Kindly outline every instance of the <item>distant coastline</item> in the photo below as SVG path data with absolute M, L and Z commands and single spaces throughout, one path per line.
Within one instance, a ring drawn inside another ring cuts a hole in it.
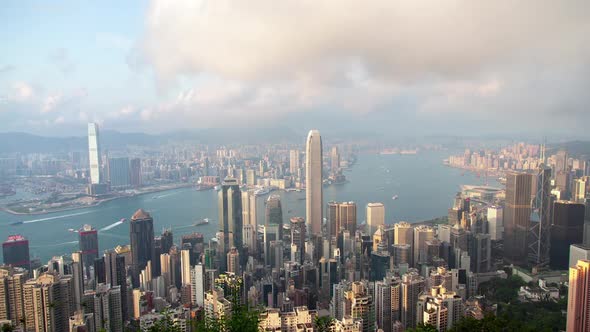
M 56 209 L 47 209 L 40 211 L 28 212 L 24 212 L 16 211 L 8 207 L 4 206 L 0 207 L 0 211 L 2 211 L 13 215 L 24 216 L 32 216 L 39 215 L 62 212 L 74 210 L 85 209 L 99 206 L 103 203 L 129 197 L 141 196 L 142 195 L 174 190 L 179 189 L 192 187 L 194 185 L 191 183 L 187 183 L 185 184 L 177 184 L 172 186 L 149 188 L 142 189 L 142 191 L 138 193 L 134 194 L 121 194 L 117 196 L 97 199 L 93 202 L 89 204 L 72 206 L 55 208 Z

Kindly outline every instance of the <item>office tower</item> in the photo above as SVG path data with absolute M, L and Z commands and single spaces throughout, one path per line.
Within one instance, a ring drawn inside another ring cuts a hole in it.
M 93 278 L 95 283 L 105 283 L 106 281 L 106 270 L 104 258 L 105 257 L 101 257 L 94 260 L 93 265 L 94 274 Z
M 320 235 L 322 231 L 323 213 L 323 201 L 322 160 L 322 143 L 320 134 L 318 130 L 311 130 L 308 135 L 306 145 L 306 196 L 306 215 L 307 229 L 309 236 L 314 235 Z
M 411 265 L 412 249 L 411 245 L 407 244 L 394 244 L 393 247 L 393 262 L 395 266 L 399 266 L 401 264 L 406 264 Z
M 130 177 L 130 185 L 134 187 L 140 187 L 142 184 L 142 180 L 141 159 L 139 158 L 134 158 L 129 161 Z
M 371 281 L 380 280 L 384 278 L 389 270 L 390 266 L 391 257 L 388 251 L 373 251 L 370 256 L 371 256 L 370 262 L 371 268 L 370 266 L 369 280 Z
M 567 151 L 561 150 L 560 149 L 555 156 L 555 172 L 556 174 L 560 172 L 567 171 L 568 169 L 568 155 Z
M 9 235 L 6 241 L 2 243 L 3 255 L 3 261 L 5 265 L 16 267 L 20 267 L 25 269 L 30 270 L 30 261 L 29 246 L 29 242 L 24 236 L 16 234 L 18 235 Z
M 414 242 L 413 253 L 414 265 L 427 262 L 427 247 L 426 242 L 432 240 L 434 237 L 434 229 L 428 226 L 421 225 L 414 228 Z
M 564 270 L 568 268 L 569 258 L 569 252 L 570 245 L 582 243 L 583 239 L 584 213 L 585 208 L 583 204 L 567 201 L 556 201 L 553 206 L 553 223 L 551 227 L 550 239 L 550 265 L 552 269 Z
M 227 257 L 228 267 L 227 272 L 236 274 L 237 275 L 241 275 L 240 262 L 240 255 L 238 251 L 234 246 L 233 248 L 231 248 L 227 255 Z
M 242 201 L 241 194 L 237 180 L 232 178 L 226 178 L 223 183 L 221 189 L 218 193 L 219 221 L 219 231 L 223 234 L 220 244 L 219 242 L 220 249 L 218 252 L 219 260 L 221 264 L 220 269 L 221 273 L 227 271 L 226 256 L 230 249 L 235 246 L 238 250 L 242 250 L 242 230 L 243 226 L 242 213 Z
M 471 260 L 470 263 L 471 270 L 475 273 L 481 273 L 488 272 L 491 267 L 491 239 L 489 234 L 471 234 L 472 238 L 469 242 L 469 255 Z
M 588 187 L 590 178 L 586 175 L 585 177 L 578 179 L 575 180 L 574 184 L 573 201 L 580 203 L 584 203 L 584 201 L 586 197 L 586 188 Z
M 86 276 L 89 277 L 90 275 L 90 267 L 98 257 L 98 247 L 99 249 L 97 230 L 89 225 L 85 224 L 78 232 L 79 238 L 79 249 L 82 255 L 82 261 L 84 265 Z
M 25 314 L 23 294 L 23 286 L 28 278 L 28 272 L 24 268 L 5 266 L 0 266 L 0 321 L 9 320 L 14 326 L 20 326 Z
M 73 291 L 73 297 L 75 305 L 76 311 L 81 309 L 82 300 L 84 292 L 84 267 L 82 259 L 82 254 L 79 250 L 78 252 L 72 252 L 72 261 L 70 265 L 70 274 L 72 275 Z
M 394 224 L 394 244 L 407 244 L 411 246 L 413 245 L 414 235 L 412 226 L 408 223 L 404 221 Z
M 401 290 L 401 322 L 406 329 L 411 328 L 415 328 L 416 326 L 417 313 L 416 312 L 419 294 L 425 289 L 425 279 L 416 272 L 412 271 L 402 275 Z
M 265 217 L 264 238 L 264 253 L 265 257 L 264 261 L 266 266 L 271 266 L 271 254 L 270 245 L 272 241 L 282 241 L 282 217 L 283 219 L 280 197 L 276 195 L 270 195 L 267 201 Z
M 291 244 L 296 246 L 298 255 L 297 260 L 298 263 L 302 264 L 304 260 L 305 256 L 306 227 L 305 220 L 301 217 L 294 217 L 290 219 L 291 227 L 290 232 L 291 230 Z
M 289 169 L 291 175 L 296 175 L 299 167 L 299 151 L 297 150 L 290 150 Z
M 131 183 L 130 178 L 130 174 L 129 159 L 126 157 L 122 157 L 118 158 L 110 158 L 108 161 L 108 167 L 109 181 L 112 188 L 128 187 Z
M 343 229 L 348 230 L 350 234 L 356 234 L 357 214 L 357 210 L 355 202 L 329 202 L 327 208 L 327 218 L 329 233 L 330 236 L 337 236 Z
M 193 301 L 192 299 L 193 304 L 202 307 L 204 304 L 205 279 L 205 270 L 204 265 L 198 264 L 194 266 L 193 273 L 192 291 Z
M 566 330 L 569 332 L 583 332 L 590 331 L 590 261 L 586 260 L 579 260 L 575 266 L 569 268 L 569 286 L 568 297 L 567 320 Z
M 124 321 L 128 319 L 128 310 L 127 305 L 128 295 L 128 291 L 126 275 L 126 269 L 125 258 L 114 250 L 106 250 L 103 257 L 105 264 L 105 268 L 106 284 L 113 286 L 119 286 L 120 290 L 122 307 L 122 315 Z M 154 257 L 154 259 L 160 259 L 158 258 Z
M 331 164 L 330 162 L 331 168 L 331 173 L 335 174 L 336 173 L 339 171 L 340 165 L 340 154 L 339 154 L 337 146 L 333 146 L 332 148 L 330 158 L 331 156 Z
M 196 265 L 197 262 L 204 250 L 204 236 L 202 233 L 194 232 L 193 233 L 184 235 L 181 238 L 181 249 L 188 249 L 190 252 L 190 266 Z
M 246 182 L 248 186 L 252 186 L 256 185 L 256 179 L 257 179 L 255 170 L 253 169 L 247 169 L 246 172 Z
M 365 283 L 356 281 L 351 284 L 351 290 L 345 292 L 344 297 L 346 302 L 345 307 L 345 314 L 350 316 L 354 319 L 362 319 L 362 331 L 365 332 L 374 331 L 374 314 L 373 299 Z
M 169 253 L 170 250 L 174 244 L 173 241 L 173 234 L 171 230 L 172 229 L 167 229 L 165 230 L 164 230 L 160 237 L 161 239 L 161 252 L 164 253 Z
M 383 203 L 368 203 L 366 209 L 366 221 L 368 230 L 367 230 L 369 234 L 374 234 L 378 227 L 385 224 L 385 209 Z
M 94 327 L 96 331 L 105 330 L 115 332 L 122 332 L 124 323 L 123 316 L 123 306 L 120 286 L 116 286 L 112 287 L 107 284 L 98 284 L 95 291 L 90 291 L 85 293 L 85 302 L 86 312 L 92 313 L 94 317 Z
M 253 225 L 255 229 L 257 227 L 256 200 L 256 196 L 253 190 L 246 190 L 241 193 L 242 197 L 242 217 L 244 225 Z
M 191 270 L 190 257 L 190 250 L 188 249 L 184 249 L 182 250 L 181 251 L 180 259 L 181 269 L 181 281 L 183 286 L 186 285 L 190 285 L 190 274 Z
M 256 254 L 258 251 L 258 236 L 256 227 L 250 224 L 245 224 L 243 227 L 243 232 L 242 230 L 243 238 L 243 244 L 244 248 L 248 247 L 247 248 L 248 253 L 252 254 Z
M 550 230 L 552 221 L 551 216 L 551 169 L 540 163 L 539 167 L 532 176 L 533 190 L 533 198 L 531 203 L 530 230 L 528 241 L 529 259 L 532 264 L 539 265 L 549 262 Z
M 133 286 L 136 287 L 139 285 L 138 275 L 146 266 L 148 261 L 152 260 L 154 249 L 154 241 L 153 218 L 147 212 L 142 209 L 138 209 L 133 215 L 130 222 L 130 237 L 132 261 L 132 270 Z
M 531 198 L 532 178 L 531 174 L 510 172 L 506 174 L 506 203 L 504 211 L 504 252 L 507 259 L 512 262 L 520 264 L 526 263 L 527 260 L 528 236 L 530 228 L 531 204 Z
M 69 318 L 74 312 L 75 305 L 72 301 L 72 283 L 71 276 L 60 276 L 56 274 L 44 273 L 37 278 L 28 280 L 23 287 L 23 295 L 25 311 L 25 322 L 27 330 L 47 332 L 64 332 L 68 331 L 69 325 Z
M 89 156 L 90 176 L 91 184 L 101 184 L 101 153 L 99 139 L 99 131 L 98 124 L 94 123 L 88 123 L 88 138 Z
M 487 209 L 487 214 L 488 228 L 490 236 L 492 241 L 502 240 L 503 236 L 504 227 L 503 226 L 503 208 L 499 206 L 489 206 Z

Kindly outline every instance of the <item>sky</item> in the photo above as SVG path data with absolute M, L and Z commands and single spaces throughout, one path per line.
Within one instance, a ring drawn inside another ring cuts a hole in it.
M 441 0 L 299 0 L 197 1 L 193 0 L 113 1 L 26 1 L 6 0 L 0 8 L 0 78 L 0 132 L 16 131 L 59 136 L 84 134 L 87 122 L 98 122 L 103 129 L 154 133 L 203 128 L 231 128 L 285 126 L 297 129 L 319 129 L 413 135 L 522 135 L 590 138 L 590 19 L 590 0 L 555 1 L 537 0 L 503 1 Z

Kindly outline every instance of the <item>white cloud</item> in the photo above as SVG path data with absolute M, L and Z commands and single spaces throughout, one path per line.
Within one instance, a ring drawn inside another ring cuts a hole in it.
M 12 85 L 13 94 L 11 95 L 12 99 L 19 101 L 26 101 L 31 99 L 35 96 L 35 92 L 33 86 L 27 83 L 23 82 L 17 82 Z

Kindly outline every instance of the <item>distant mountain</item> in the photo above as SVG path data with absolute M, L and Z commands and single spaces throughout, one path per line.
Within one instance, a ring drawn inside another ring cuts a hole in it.
M 115 149 L 119 147 L 130 145 L 145 146 L 155 146 L 172 142 L 182 142 L 198 144 L 209 144 L 220 145 L 273 143 L 304 143 L 306 134 L 297 133 L 289 128 L 250 128 L 232 129 L 220 128 L 218 129 L 205 129 L 173 132 L 156 135 L 141 133 L 125 133 L 114 131 L 102 131 L 100 137 L 102 149 Z M 87 137 L 49 137 L 17 132 L 0 133 L 0 153 L 50 153 L 86 150 L 87 146 Z
M 570 156 L 574 156 L 579 157 L 590 159 L 590 141 L 568 141 L 570 142 L 565 142 L 548 144 L 547 149 L 547 153 L 551 154 L 555 153 L 560 150 L 566 150 Z

